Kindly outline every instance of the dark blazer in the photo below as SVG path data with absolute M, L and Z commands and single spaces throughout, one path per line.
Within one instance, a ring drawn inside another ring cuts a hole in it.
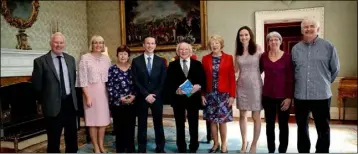
M 156 102 L 162 103 L 162 98 L 161 96 L 166 76 L 166 69 L 164 60 L 158 56 L 154 54 L 152 68 L 151 75 L 148 74 L 147 67 L 145 61 L 144 54 L 141 55 L 133 59 L 132 64 L 132 69 L 133 77 L 138 93 L 137 92 L 138 101 L 145 101 L 145 98 L 150 94 L 155 94 L 156 96 Z M 141 102 L 136 102 L 139 103 Z
M 60 111 L 61 107 L 61 93 L 60 80 L 55 68 L 51 55 L 51 51 L 46 54 L 40 57 L 39 57 L 34 60 L 34 66 L 32 74 L 32 81 L 35 90 L 37 94 L 38 101 L 42 104 L 42 109 L 45 117 L 53 117 L 57 116 Z M 75 58 L 65 53 L 63 55 L 67 65 L 71 92 L 73 100 L 74 107 L 77 112 L 77 108 L 78 110 L 77 104 L 77 100 L 75 87 L 76 75 L 76 71 Z
M 165 85 L 165 100 L 170 103 L 172 107 L 174 107 L 179 104 L 182 104 L 186 106 L 184 107 L 198 109 L 202 107 L 201 102 L 201 92 L 199 91 L 193 94 L 192 96 L 188 97 L 185 95 L 178 95 L 177 96 L 176 91 L 181 84 L 188 79 L 193 85 L 198 83 L 201 87 L 201 89 L 205 89 L 206 87 L 206 82 L 205 73 L 202 64 L 198 61 L 191 58 L 190 61 L 190 66 L 188 74 L 188 77 L 186 77 L 181 67 L 180 63 L 180 59 L 178 59 L 170 63 L 168 67 L 167 76 Z

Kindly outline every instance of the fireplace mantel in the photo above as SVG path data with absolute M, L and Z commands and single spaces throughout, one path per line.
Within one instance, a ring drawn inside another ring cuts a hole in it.
M 30 76 L 32 75 L 33 65 L 33 61 L 34 59 L 43 55 L 47 53 L 49 51 L 31 50 L 21 50 L 13 49 L 1 48 L 1 77 L 13 77 L 26 76 Z

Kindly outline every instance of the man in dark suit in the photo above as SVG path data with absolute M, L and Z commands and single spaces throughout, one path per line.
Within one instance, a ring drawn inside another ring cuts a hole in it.
M 163 107 L 162 92 L 165 80 L 166 74 L 166 69 L 165 64 L 163 59 L 153 53 L 156 46 L 155 38 L 151 37 L 145 38 L 143 45 L 145 49 L 145 53 L 133 59 L 132 64 L 132 70 L 135 84 L 138 90 L 137 98 L 138 120 L 138 152 L 142 153 L 146 153 L 147 137 L 147 124 L 148 108 L 150 108 L 152 114 L 155 132 L 156 148 L 156 152 L 160 153 L 164 153 L 165 140 L 162 117 L 163 111 Z
M 191 45 L 187 43 L 183 42 L 178 44 L 177 49 L 177 53 L 179 54 L 180 58 L 170 63 L 168 68 L 166 81 L 165 84 L 166 101 L 170 102 L 173 108 L 176 125 L 177 139 L 176 144 L 180 153 L 187 153 L 187 146 L 185 140 L 185 123 L 186 119 L 185 115 L 185 110 L 187 111 L 187 115 L 189 126 L 190 141 L 189 150 L 190 153 L 195 153 L 199 147 L 198 136 L 198 126 L 199 110 L 202 106 L 201 94 L 200 89 L 205 88 L 205 73 L 203 68 L 201 62 L 194 59 L 190 58 L 192 49 Z M 193 89 L 188 93 L 192 94 L 188 97 L 186 94 L 179 86 L 186 81 L 187 79 L 193 84 Z
M 34 66 L 32 74 L 32 82 L 37 94 L 37 99 L 42 106 L 43 113 L 45 118 L 48 142 L 47 153 L 59 153 L 60 138 L 64 127 L 64 132 L 66 149 L 65 153 L 76 153 L 78 149 L 77 138 L 77 123 L 76 118 L 77 104 L 77 100 L 75 88 L 76 75 L 75 58 L 63 52 L 65 45 L 64 37 L 59 31 L 58 33 L 53 34 L 50 41 L 51 51 L 44 55 L 35 59 L 34 62 Z

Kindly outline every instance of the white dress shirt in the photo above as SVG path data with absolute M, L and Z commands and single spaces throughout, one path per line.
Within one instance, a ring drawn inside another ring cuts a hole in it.
M 190 70 L 190 57 L 186 59 L 186 63 L 188 70 Z M 183 71 L 183 60 L 180 56 L 180 64 Z
M 64 81 L 66 93 L 68 96 L 71 92 L 70 87 L 69 75 L 68 70 L 65 59 L 64 58 L 64 54 L 63 56 L 62 52 L 60 56 L 62 57 L 61 60 L 62 67 L 63 69 Z M 53 62 L 54 65 L 58 76 L 60 80 L 60 72 L 59 59 L 58 59 L 56 54 L 52 51 L 50 51 Z
M 153 69 L 153 62 L 154 54 L 149 55 L 145 54 L 144 53 L 145 61 L 146 66 L 148 66 L 148 57 L 151 57 L 150 63 Z

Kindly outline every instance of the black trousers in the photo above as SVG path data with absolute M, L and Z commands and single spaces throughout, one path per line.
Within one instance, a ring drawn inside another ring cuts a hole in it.
M 165 140 L 163 125 L 163 104 L 157 101 L 152 104 L 150 104 L 147 102 L 143 100 L 142 102 L 139 102 L 135 105 L 137 105 L 138 125 L 138 133 L 137 137 L 138 141 L 138 153 L 146 153 L 147 139 L 147 126 L 148 112 L 148 108 L 152 109 L 151 110 L 154 125 L 155 135 L 156 148 L 156 152 L 164 152 Z
M 285 110 L 287 111 L 282 111 L 281 108 L 281 103 L 282 103 L 284 99 L 277 99 L 263 96 L 263 104 L 265 116 L 266 126 L 266 132 L 268 149 L 269 153 L 274 153 L 276 148 L 275 143 L 275 123 L 277 113 L 278 115 L 278 120 L 280 133 L 279 131 L 279 138 L 280 144 L 278 149 L 279 153 L 286 153 L 288 145 L 289 137 L 289 128 L 288 124 L 289 116 L 289 109 Z
M 174 115 L 176 126 L 176 132 L 177 140 L 176 142 L 179 153 L 183 153 L 187 152 L 187 145 L 185 139 L 185 125 L 186 117 L 185 111 L 187 111 L 187 116 L 189 127 L 190 141 L 189 148 L 190 152 L 196 152 L 199 146 L 198 135 L 198 129 L 199 109 L 187 108 L 186 108 L 182 105 L 175 105 L 177 106 L 173 107 Z
M 75 110 L 74 107 L 72 99 L 72 95 L 71 94 L 62 100 L 61 110 L 57 116 L 55 117 L 45 117 L 46 125 L 46 129 L 47 133 L 48 141 L 47 153 L 60 153 L 60 140 L 63 128 L 64 128 L 65 146 L 66 146 L 65 153 L 77 153 L 78 149 L 77 124 L 77 115 Z
M 136 115 L 135 106 L 133 105 L 120 105 L 122 106 L 117 106 L 111 107 L 113 122 L 114 127 L 115 131 L 116 141 L 116 153 L 134 153 L 135 151 L 134 136 L 135 138 L 135 129 Z
M 211 130 L 211 125 L 210 121 L 206 120 L 206 128 L 207 136 L 207 140 L 208 144 L 212 139 Z
M 298 128 L 298 136 L 297 147 L 299 153 L 309 153 L 311 145 L 310 142 L 308 121 L 309 123 L 309 114 L 311 110 L 313 116 L 316 129 L 318 136 L 316 147 L 316 153 L 329 153 L 330 141 L 330 128 L 329 124 L 330 120 L 330 108 L 331 98 L 327 99 L 321 100 L 304 100 L 294 99 L 295 111 L 296 120 Z

